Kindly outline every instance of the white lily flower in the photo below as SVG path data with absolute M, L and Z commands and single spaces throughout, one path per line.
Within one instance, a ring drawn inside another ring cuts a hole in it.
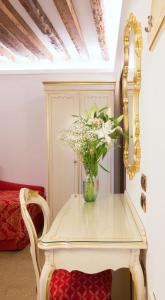
M 117 130 L 122 133 L 123 131 L 121 127 L 119 126 L 116 127 L 109 132 L 112 133 L 116 131 Z
M 112 114 L 111 108 L 108 108 L 107 110 L 107 114 L 109 117 L 113 115 Z
M 109 146 L 111 142 L 111 140 L 110 136 L 106 135 L 105 138 L 106 141 Z
M 102 120 L 99 118 L 95 118 L 97 117 L 93 118 L 90 118 L 87 122 L 87 124 L 91 125 L 100 126 L 102 125 Z
M 111 128 L 110 123 L 108 120 L 107 122 L 102 124 L 102 128 L 98 130 L 96 131 L 98 132 L 96 132 L 99 139 L 105 139 L 106 143 L 109 145 L 111 141 L 111 139 L 109 135 L 111 131 Z
M 89 118 L 89 121 L 88 119 L 87 124 L 92 125 L 94 121 L 94 118 Z
M 64 143 L 70 146 L 73 150 L 78 156 L 82 163 L 84 163 L 85 167 L 90 170 L 92 176 L 96 177 L 99 161 L 105 154 L 110 147 L 112 142 L 119 137 L 122 132 L 122 128 L 120 126 L 116 126 L 122 121 L 123 117 L 122 115 L 117 118 L 111 118 L 111 109 L 107 107 L 103 107 L 102 109 L 98 109 L 95 103 L 92 107 L 81 116 L 76 116 L 75 115 L 76 119 L 73 123 L 69 129 L 62 131 L 61 138 Z M 91 158 L 93 163 L 93 166 L 91 166 Z M 104 120 L 108 120 L 107 122 Z

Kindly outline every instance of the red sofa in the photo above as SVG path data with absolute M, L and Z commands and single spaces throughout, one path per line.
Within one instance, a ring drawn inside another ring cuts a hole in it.
M 0 250 L 20 250 L 26 247 L 29 243 L 29 239 L 28 234 L 21 215 L 20 205 L 19 198 L 19 192 L 22 187 L 26 187 L 35 190 L 39 191 L 40 195 L 44 197 L 44 188 L 39 186 L 20 184 L 2 181 L 0 181 Z M 43 225 L 43 216 L 41 210 L 38 206 L 34 204 L 30 204 L 28 209 L 38 233 L 42 229 Z

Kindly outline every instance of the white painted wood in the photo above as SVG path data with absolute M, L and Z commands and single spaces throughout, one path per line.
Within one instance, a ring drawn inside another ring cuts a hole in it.
M 144 278 L 142 268 L 139 260 L 140 250 L 133 250 L 132 252 L 132 256 L 130 264 L 130 271 L 132 275 L 132 277 L 134 284 L 134 290 L 135 292 L 134 299 L 145 300 L 146 298 L 146 293 L 144 285 Z
M 71 91 L 78 91 L 82 90 L 87 91 L 97 91 L 95 90 L 104 91 L 114 91 L 115 87 L 115 81 L 110 82 L 106 81 L 101 82 L 96 79 L 98 81 L 92 82 L 94 81 L 80 81 L 81 79 L 80 78 L 77 73 L 77 78 L 79 81 L 76 81 L 75 80 L 75 76 L 74 78 L 71 76 L 70 80 L 73 80 L 75 81 L 55 81 L 56 82 L 50 81 L 43 82 L 45 92 L 51 94 L 57 91 L 66 91 L 64 92 Z
M 77 93 L 65 93 L 61 92 L 57 93 L 57 94 L 53 92 L 52 94 L 48 94 L 47 103 L 47 111 L 48 143 L 48 196 L 51 214 L 55 216 L 60 209 L 64 204 L 70 195 L 70 194 L 78 192 L 78 175 L 77 164 L 73 163 L 78 160 L 70 148 L 63 144 L 60 138 L 60 134 L 61 130 L 69 128 L 69 127 L 73 121 L 72 115 L 78 113 L 78 108 Z
M 121 194 L 111 194 L 99 195 L 96 201 L 92 203 L 86 203 L 81 195 L 71 195 L 71 197 L 60 211 L 52 224 L 48 233 L 43 237 L 42 242 L 45 243 L 55 243 L 59 244 L 63 242 L 72 243 L 86 242 L 103 243 L 113 243 L 107 246 L 118 247 L 119 243 L 125 248 L 131 246 L 126 243 L 134 243 L 134 248 L 139 248 L 139 243 L 144 243 L 144 249 L 146 246 L 146 242 L 134 218 L 132 218 L 132 213 L 126 197 Z
M 143 273 L 139 260 L 140 249 L 147 249 L 146 239 L 142 225 L 135 210 L 126 195 L 120 194 L 116 195 L 110 194 L 98 197 L 95 203 L 85 203 L 81 195 L 73 195 L 60 211 L 54 221 L 48 233 L 39 240 L 38 246 L 45 251 L 48 261 L 41 276 L 40 287 L 40 293 L 42 296 L 42 300 L 46 300 L 46 289 L 47 275 L 52 271 L 53 267 L 66 269 L 70 271 L 76 269 L 88 273 L 94 273 L 108 269 L 116 270 L 120 268 L 129 268 L 132 274 L 137 298 L 136 300 L 145 300 L 145 293 Z
M 83 169 L 76 156 L 70 148 L 62 143 L 59 138 L 60 132 L 64 129 L 68 129 L 73 121 L 72 114 L 81 114 L 95 102 L 100 107 L 107 106 L 111 107 L 113 116 L 114 90 L 114 83 L 77 83 L 62 83 L 57 82 L 53 83 L 49 82 L 44 84 L 47 101 L 47 125 L 48 147 L 48 178 L 47 191 L 52 218 L 53 219 L 67 200 L 71 194 L 82 193 L 82 187 Z M 113 150 L 111 150 L 104 159 L 103 164 L 107 169 L 111 170 L 111 175 L 102 170 L 99 171 L 99 182 L 100 180 L 99 188 L 101 192 L 108 193 L 113 190 L 113 165 Z
M 49 287 L 48 283 L 51 279 L 51 275 L 52 273 L 55 269 L 55 267 L 53 259 L 53 251 L 46 251 L 45 254 L 45 262 L 41 273 L 40 280 L 39 284 L 40 282 L 39 288 L 37 294 L 37 300 L 49 300 Z
M 20 204 L 22 216 L 29 235 L 30 241 L 30 251 L 35 272 L 37 289 L 37 293 L 38 293 L 39 287 L 38 288 L 40 274 L 41 272 L 40 258 L 39 254 L 39 250 L 37 246 L 38 237 L 30 215 L 28 211 L 27 206 L 30 204 L 36 204 L 40 206 L 42 210 L 44 218 L 44 225 L 43 232 L 40 238 L 42 239 L 43 235 L 44 237 L 47 231 L 48 232 L 50 215 L 49 208 L 46 201 L 39 195 L 37 191 L 33 191 L 29 189 L 25 188 L 20 189 Z
M 136 224 L 140 231 L 142 238 L 142 239 L 147 245 L 146 234 L 145 229 L 142 222 L 134 205 L 133 206 L 133 202 L 131 200 L 127 191 L 125 191 L 124 194 L 125 197 L 130 210 L 133 214 L 134 220 Z

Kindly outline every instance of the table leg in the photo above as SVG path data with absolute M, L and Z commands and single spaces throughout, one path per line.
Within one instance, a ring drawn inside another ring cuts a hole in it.
M 135 300 L 145 300 L 146 298 L 145 294 L 144 277 L 142 269 L 140 262 L 139 257 L 140 252 L 139 251 L 135 253 L 134 253 L 132 258 L 132 262 L 130 266 L 130 272 L 131 272 L 134 285 L 134 290 Z
M 52 274 L 53 270 L 54 272 L 55 267 L 53 263 L 53 252 L 51 251 L 46 251 L 45 254 L 45 262 L 43 267 L 41 273 L 39 281 L 39 291 L 37 296 L 37 300 L 49 300 L 49 296 L 48 298 L 49 292 L 49 282 L 50 278 L 49 278 Z

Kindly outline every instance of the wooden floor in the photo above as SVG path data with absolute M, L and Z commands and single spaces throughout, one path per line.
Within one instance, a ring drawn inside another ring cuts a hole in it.
M 36 300 L 36 295 L 35 278 L 31 259 L 29 251 L 29 247 L 21 251 L 7 252 L 0 252 L 0 300 Z

